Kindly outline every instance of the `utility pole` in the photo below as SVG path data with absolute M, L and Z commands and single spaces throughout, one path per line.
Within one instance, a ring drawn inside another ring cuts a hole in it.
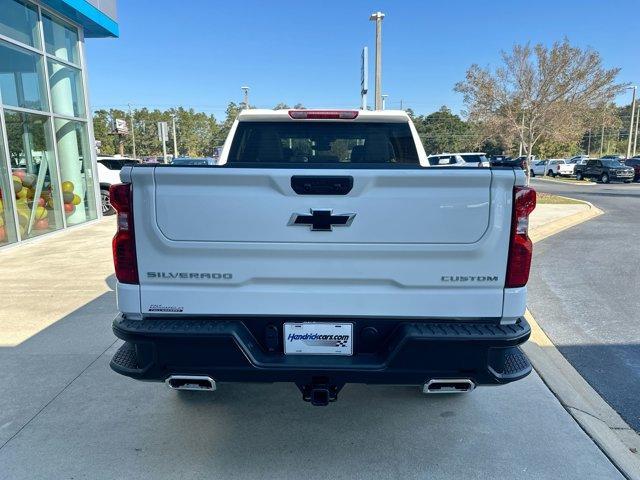
M 176 130 L 176 116 L 174 113 L 172 116 L 172 128 L 173 140 L 174 154 L 174 158 L 178 157 L 177 139 Z
M 131 108 L 131 104 L 129 102 L 128 106 L 131 124 L 131 128 L 132 142 L 133 150 L 132 155 L 134 159 L 137 158 L 136 151 L 136 146 L 135 131 L 134 120 Z
M 385 95 L 381 95 L 382 99 L 382 110 L 385 110 L 386 108 L 386 99 L 388 98 L 388 94 L 383 94 Z
M 404 110 L 403 107 L 403 99 L 400 99 L 400 110 Z
M 633 131 L 634 117 L 636 102 L 636 86 L 631 86 L 627 88 L 633 88 L 632 100 L 631 117 L 630 121 L 629 134 L 627 152 L 627 158 L 631 158 L 631 153 L 632 137 Z
M 638 139 L 638 134 L 640 119 L 640 109 L 636 114 L 636 121 L 635 132 L 633 148 L 633 153 L 634 157 L 636 155 L 636 151 Z
M 241 89 L 243 91 L 244 97 L 243 104 L 244 102 L 244 109 L 249 109 L 249 93 L 250 87 L 246 86 L 242 86 Z
M 590 156 L 591 138 L 591 129 L 589 129 L 588 132 L 588 148 L 587 155 Z
M 367 104 L 368 82 L 368 47 L 364 46 L 361 55 L 361 110 L 367 110 Z
M 382 44 L 381 33 L 382 21 L 386 14 L 378 11 L 370 15 L 370 20 L 376 22 L 376 32 L 375 40 L 376 44 L 375 59 L 375 110 L 379 110 L 382 109 L 382 87 L 381 83 L 382 69 Z

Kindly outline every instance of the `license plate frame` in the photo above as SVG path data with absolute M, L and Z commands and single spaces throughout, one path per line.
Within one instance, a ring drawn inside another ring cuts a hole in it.
M 283 342 L 285 355 L 318 355 L 349 356 L 353 356 L 353 323 L 343 322 L 338 323 L 322 322 L 285 322 L 283 325 Z M 294 335 L 297 337 L 290 337 Z

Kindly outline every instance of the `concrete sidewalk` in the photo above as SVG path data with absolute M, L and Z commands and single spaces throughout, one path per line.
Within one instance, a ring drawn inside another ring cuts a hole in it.
M 423 396 L 416 388 L 347 385 L 336 404 L 317 409 L 301 401 L 296 387 L 288 384 L 257 385 L 243 384 L 222 385 L 212 394 L 179 395 L 160 384 L 141 383 L 116 375 L 107 365 L 117 346 L 109 324 L 116 313 L 110 252 L 114 220 L 110 218 L 88 227 L 73 230 L 32 244 L 0 252 L 0 300 L 0 364 L 4 378 L 0 396 L 0 479 L 103 478 L 237 478 L 515 478 L 614 479 L 623 477 L 569 415 L 534 372 L 525 380 L 497 388 L 480 388 L 468 396 Z

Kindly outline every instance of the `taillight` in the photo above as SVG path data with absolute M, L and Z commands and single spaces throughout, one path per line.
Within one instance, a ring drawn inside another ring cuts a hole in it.
M 532 256 L 532 243 L 528 235 L 529 216 L 536 206 L 536 191 L 529 187 L 514 187 L 513 198 L 513 208 L 510 243 L 505 286 L 507 288 L 516 288 L 525 286 L 528 280 Z
M 335 110 L 289 110 L 288 113 L 292 119 L 355 119 L 358 115 L 358 111 L 354 110 L 341 111 Z
M 116 184 L 110 186 L 110 202 L 117 212 L 117 231 L 112 241 L 113 257 L 116 277 L 119 282 L 129 284 L 138 284 L 139 282 L 135 244 L 135 240 L 133 218 L 133 207 L 131 189 L 131 184 Z

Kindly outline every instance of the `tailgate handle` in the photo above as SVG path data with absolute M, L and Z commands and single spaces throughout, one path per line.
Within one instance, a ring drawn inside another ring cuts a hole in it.
M 298 195 L 347 195 L 353 188 L 353 176 L 308 176 L 296 175 L 291 177 L 291 187 Z

